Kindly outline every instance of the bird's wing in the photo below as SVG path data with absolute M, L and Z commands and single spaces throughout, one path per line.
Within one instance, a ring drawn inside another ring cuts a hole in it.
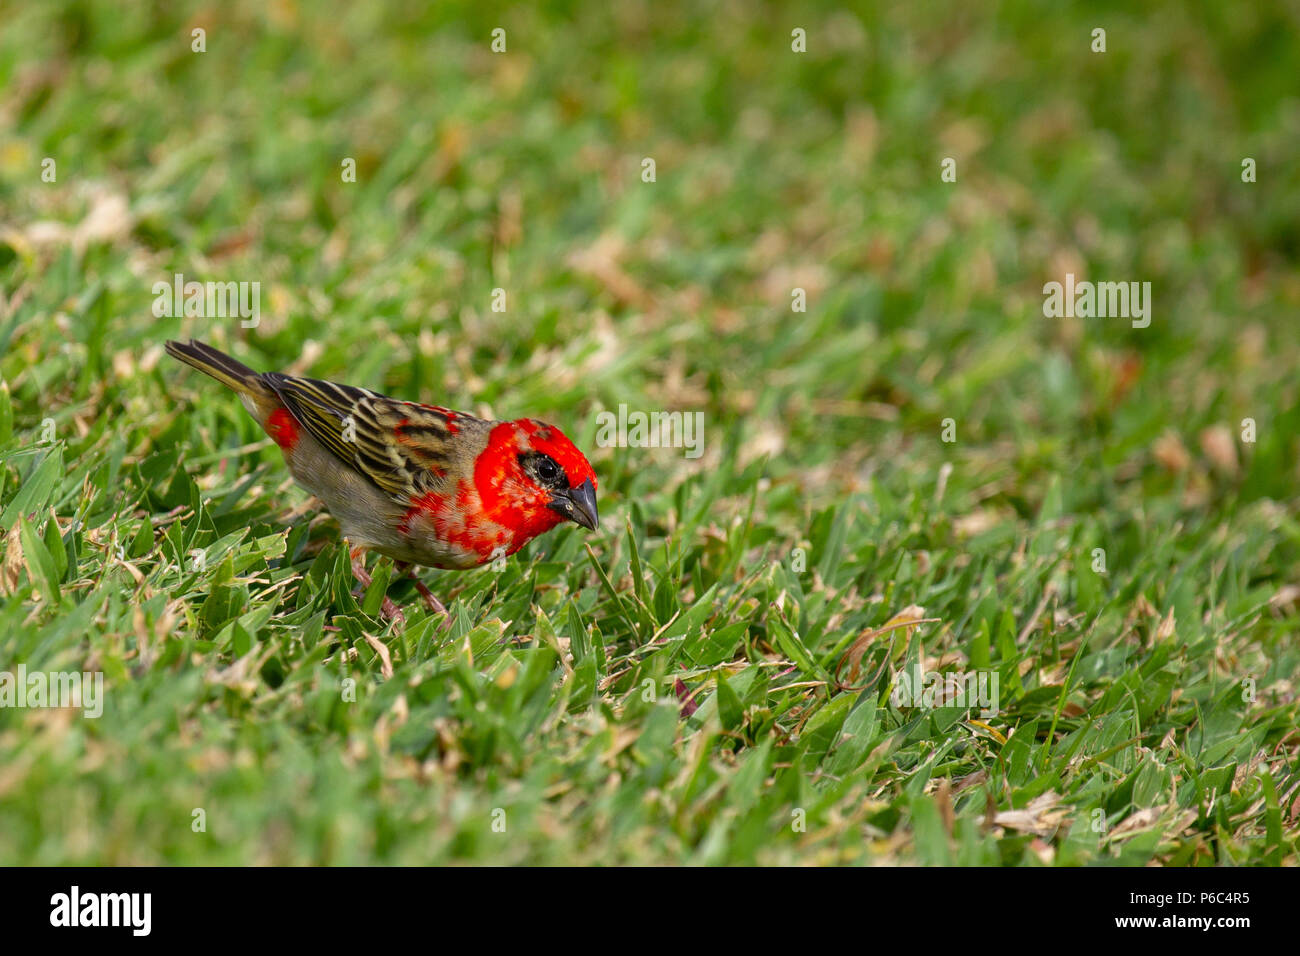
M 476 444 L 470 434 L 457 438 L 463 430 L 473 434 L 486 429 L 486 421 L 444 408 L 396 400 L 363 388 L 276 373 L 267 373 L 261 377 L 274 390 L 297 421 L 327 449 L 345 464 L 352 466 L 385 491 L 405 501 L 440 484 L 457 463 L 454 442 L 472 439 L 466 444 Z

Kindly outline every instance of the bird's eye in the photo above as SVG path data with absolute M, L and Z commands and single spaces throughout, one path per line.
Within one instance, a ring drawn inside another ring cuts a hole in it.
M 555 481 L 559 476 L 559 469 L 556 463 L 548 457 L 544 457 L 539 462 L 537 466 L 537 472 L 539 477 L 544 481 L 548 483 Z

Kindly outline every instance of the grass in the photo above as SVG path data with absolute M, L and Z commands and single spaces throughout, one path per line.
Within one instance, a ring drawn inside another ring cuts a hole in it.
M 544 4 L 487 12 L 478 4 L 168 5 L 49 2 L 0 10 L 0 533 L 0 669 L 102 671 L 105 713 L 0 707 L 0 862 L 30 864 L 808 863 L 1294 865 L 1299 861 L 1300 524 L 1297 520 L 1300 198 L 1296 15 L 1286 4 L 1000 5 L 995 12 L 922 4 L 834 11 L 815 4 Z M 357 597 L 334 522 L 308 513 L 274 446 L 226 391 L 164 358 L 164 339 L 195 335 L 257 366 L 302 372 L 491 415 L 555 421 L 588 451 L 599 476 L 603 530 L 559 529 L 496 570 L 423 575 L 453 611 L 443 632 L 404 582 L 391 585 L 409 620 L 398 630 L 376 615 L 391 564 Z M 1153 284 L 1152 321 L 1044 317 L 1042 286 L 1065 275 Z M 596 447 L 597 412 L 618 407 L 705 413 L 703 458 L 668 449 Z M 185 278 L 261 282 L 261 322 L 153 316 L 153 283 Z M 895 674 L 923 670 L 998 674 L 997 715 L 891 700 Z M 792 28 L 807 29 L 808 53 L 791 53 Z M 1095 26 L 1107 28 L 1107 53 L 1090 51 Z M 507 53 L 488 48 L 496 26 L 507 29 Z

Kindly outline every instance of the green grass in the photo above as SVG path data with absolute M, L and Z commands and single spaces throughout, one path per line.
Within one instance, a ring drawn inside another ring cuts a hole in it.
M 1300 462 L 1300 182 L 1295 9 L 1282 4 L 999 5 L 995 12 L 925 3 L 853 12 L 809 4 L 540 4 L 486 13 L 479 4 L 137 4 L 0 4 L 0 533 L 0 669 L 102 671 L 106 710 L 94 721 L 70 710 L 0 708 L 0 863 L 628 863 L 1297 864 Z M 404 631 L 380 621 L 378 587 L 357 598 L 333 520 L 311 519 L 276 450 L 228 392 L 162 356 L 164 339 L 194 335 L 259 367 L 296 370 L 495 416 L 531 415 L 558 423 L 589 453 L 600 479 L 601 532 L 568 527 L 534 542 L 501 570 L 423 574 L 453 612 L 444 632 L 402 581 L 388 591 L 407 608 Z M 1154 284 L 1153 321 L 1043 318 L 1042 285 L 1066 274 Z M 151 286 L 178 271 L 193 279 L 261 282 L 262 322 L 153 317 Z M 596 413 L 618 407 L 705 412 L 706 451 L 595 447 Z M 892 675 L 914 667 L 998 673 L 998 715 L 892 703 Z M 873 633 L 912 605 L 936 622 Z M 808 30 L 808 53 L 790 52 L 792 28 Z M 192 27 L 207 29 L 207 53 L 190 52 Z M 1106 54 L 1089 50 L 1094 26 L 1108 29 Z M 942 158 L 957 159 L 957 183 L 940 182 Z M 488 50 L 496 26 L 507 29 L 507 54 Z M 808 312 L 791 313 L 792 288 L 807 290 Z M 1258 182 L 1241 182 L 1242 158 L 1257 160 Z M 508 312 L 491 311 L 492 289 L 507 289 Z M 341 182 L 343 158 L 356 159 L 358 182 Z

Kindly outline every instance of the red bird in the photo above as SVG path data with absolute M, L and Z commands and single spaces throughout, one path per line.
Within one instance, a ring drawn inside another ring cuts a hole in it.
M 536 420 L 488 421 L 444 408 L 393 399 L 365 389 L 274 372 L 258 373 L 206 343 L 167 341 L 166 352 L 234 389 L 249 412 L 280 447 L 296 481 L 321 500 L 338 521 L 350 547 L 353 571 L 364 587 L 371 582 L 363 564 L 366 550 L 390 556 L 402 571 L 415 564 L 447 569 L 468 569 L 516 552 L 533 538 L 568 520 L 594 531 L 598 526 L 596 476 L 586 458 L 558 428 Z M 446 611 L 419 580 L 415 584 L 432 611 Z M 384 598 L 385 617 L 402 617 L 391 601 Z

